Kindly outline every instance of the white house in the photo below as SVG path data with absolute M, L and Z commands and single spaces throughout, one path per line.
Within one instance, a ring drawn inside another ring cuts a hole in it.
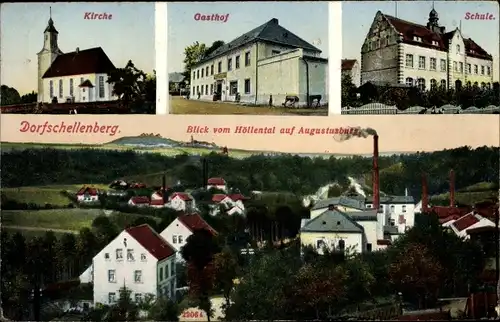
M 328 60 L 320 57 L 321 50 L 279 25 L 278 19 L 274 18 L 264 24 L 223 45 L 193 67 L 191 77 L 191 99 L 229 101 L 250 104 L 281 106 L 285 101 L 286 96 L 299 97 L 298 105 L 305 105 L 309 96 L 320 95 L 322 103 L 328 103 Z
M 177 260 L 180 261 L 183 259 L 180 253 L 181 249 L 186 243 L 187 238 L 192 235 L 195 230 L 205 229 L 213 234 L 217 234 L 215 230 L 198 214 L 194 213 L 189 214 L 184 214 L 178 217 L 159 234 L 170 243 L 174 248 L 177 252 Z
M 82 187 L 76 194 L 77 201 L 80 202 L 84 203 L 91 202 L 97 202 L 99 199 L 99 193 L 98 189 L 91 187 Z
M 357 87 L 361 86 L 360 85 L 360 77 L 361 77 L 360 73 L 361 71 L 360 66 L 357 60 L 355 59 L 343 59 L 341 63 L 341 70 L 342 76 L 347 75 L 351 77 L 352 83 Z
M 213 216 L 220 214 L 221 208 L 224 209 L 225 213 L 232 215 L 238 214 L 241 215 L 245 214 L 245 207 L 243 201 L 247 199 L 247 198 L 240 194 L 232 194 L 228 195 L 222 194 L 214 194 L 212 197 L 212 201 L 210 214 Z
M 215 178 L 209 178 L 207 181 L 207 190 L 211 189 L 215 189 L 223 191 L 226 191 L 227 187 L 226 181 L 222 178 L 218 177 L 213 177 Z
M 138 207 L 145 207 L 150 205 L 150 199 L 146 196 L 134 196 L 130 198 L 128 202 L 128 205 Z
M 392 227 L 397 227 L 398 232 L 403 233 L 415 225 L 415 202 L 413 197 L 408 195 L 398 196 L 385 195 L 380 197 L 380 207 L 379 212 L 384 212 L 386 221 L 384 225 Z M 366 203 L 366 208 L 370 209 L 374 206 L 372 200 Z
M 361 49 L 361 84 L 368 82 L 384 82 L 392 84 L 405 84 L 425 89 L 435 88 L 439 86 L 446 88 L 458 88 L 462 86 L 478 86 L 491 88 L 493 81 L 493 57 L 471 39 L 466 37 L 458 27 L 447 33 L 445 27 L 439 25 L 438 13 L 433 8 L 429 14 L 428 21 L 425 26 L 403 20 L 378 11 L 375 16 Z
M 169 201 L 168 206 L 169 207 L 178 211 L 192 211 L 194 208 L 194 200 L 189 194 L 181 192 L 175 192 L 169 197 Z
M 176 282 L 176 272 L 175 249 L 148 225 L 144 224 L 139 226 L 129 228 L 123 231 L 94 257 L 92 265 L 90 269 L 92 278 L 88 278 L 89 272 L 87 271 L 81 276 L 82 280 L 92 281 L 93 285 L 94 305 L 98 303 L 111 304 L 118 300 L 120 288 L 124 286 L 131 291 L 131 298 L 139 302 L 148 294 L 156 296 L 165 296 L 173 298 L 175 294 Z
M 465 215 L 456 220 L 451 220 L 443 224 L 444 227 L 449 227 L 457 236 L 465 238 L 469 238 L 470 237 L 466 230 L 473 229 L 483 227 L 495 227 L 495 223 L 489 219 L 485 218 L 474 212 Z
M 109 72 L 115 70 L 115 67 L 104 51 L 101 47 L 79 50 L 79 48 L 72 52 L 64 54 L 58 47 L 58 32 L 51 17 L 44 32 L 44 44 L 42 50 L 37 54 L 38 58 L 38 102 L 45 102 L 49 103 L 56 99 L 58 103 L 71 102 L 89 102 L 117 100 L 117 97 L 112 94 L 113 85 L 107 82 Z

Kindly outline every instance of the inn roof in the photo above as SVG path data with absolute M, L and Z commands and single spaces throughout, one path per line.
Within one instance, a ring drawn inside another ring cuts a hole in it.
M 200 64 L 225 54 L 236 48 L 241 47 L 253 42 L 258 41 L 276 44 L 293 48 L 300 48 L 319 53 L 321 53 L 321 50 L 301 38 L 283 27 L 279 25 L 278 19 L 274 18 L 220 47 L 204 59 L 197 64 Z

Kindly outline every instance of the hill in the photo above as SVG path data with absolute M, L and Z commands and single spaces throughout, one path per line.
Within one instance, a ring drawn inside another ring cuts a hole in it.
M 193 139 L 189 142 L 183 142 L 177 141 L 167 138 L 165 138 L 158 134 L 148 134 L 144 133 L 138 136 L 131 136 L 119 138 L 105 144 L 103 145 L 119 145 L 139 147 L 148 148 L 177 148 L 181 147 L 198 148 L 212 149 L 217 150 L 222 149 L 214 143 L 199 141 Z

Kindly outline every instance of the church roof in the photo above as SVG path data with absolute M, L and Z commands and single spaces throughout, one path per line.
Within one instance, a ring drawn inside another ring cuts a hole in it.
M 443 33 L 438 33 L 423 25 L 408 21 L 379 12 L 395 29 L 403 38 L 402 42 L 416 46 L 429 48 L 442 51 L 448 51 L 449 44 L 455 33 L 460 31 L 458 29 L 445 33 L 443 27 Z M 470 38 L 464 38 L 463 39 L 467 56 L 488 60 L 492 60 L 492 56 Z M 414 37 L 420 37 L 421 41 L 415 41 Z
M 233 50 L 239 47 L 244 46 L 255 41 L 258 41 L 272 43 L 293 48 L 300 48 L 319 53 L 321 53 L 321 50 L 279 25 L 278 19 L 274 18 L 246 33 L 226 44 L 225 44 L 217 49 L 206 58 L 199 62 L 200 63 L 210 60 Z
M 83 50 L 79 50 L 57 56 L 57 57 L 45 73 L 42 78 L 46 78 L 77 75 L 101 73 L 107 73 L 115 69 L 115 67 L 104 51 L 101 47 L 94 48 Z

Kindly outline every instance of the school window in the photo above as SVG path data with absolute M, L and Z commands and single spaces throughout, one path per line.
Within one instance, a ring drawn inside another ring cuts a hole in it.
M 445 59 L 441 59 L 440 62 L 440 68 L 442 72 L 446 72 L 447 68 L 446 64 L 446 60 Z
M 491 68 L 489 67 L 487 67 L 487 76 L 490 76 L 491 74 Z
M 478 74 L 478 65 L 474 65 L 474 74 Z
M 244 84 L 244 90 L 245 94 L 250 94 L 251 90 L 250 85 L 250 79 L 245 79 Z
M 205 70 L 205 74 L 208 78 L 209 74 L 209 67 L 207 66 Z
M 204 76 L 204 70 L 202 67 L 201 72 L 201 78 L 205 77 Z
M 446 80 L 442 79 L 444 80 L 441 80 L 440 85 L 442 88 L 446 88 Z
M 436 70 L 436 66 L 437 62 L 436 58 L 430 58 L 430 69 L 432 70 Z
M 137 283 L 141 283 L 142 281 L 142 271 L 140 270 L 135 270 L 134 273 L 134 282 Z
M 435 79 L 431 79 L 430 83 L 431 87 L 432 91 L 433 90 L 437 89 L 437 81 Z M 406 206 L 403 206 L 403 209 L 405 209 Z M 402 211 L 404 212 L 404 210 Z
M 163 267 L 160 267 L 159 272 L 159 281 L 162 281 L 163 279 Z
M 240 57 L 239 55 L 235 57 L 235 68 L 238 69 L 240 68 Z
M 485 73 L 485 66 L 481 66 L 481 75 L 484 75 Z
M 222 71 L 222 62 L 218 62 L 218 73 L 221 73 Z
M 197 72 L 193 71 L 193 74 L 192 77 L 194 81 L 196 78 L 196 73 Z
M 104 76 L 99 76 L 99 98 L 104 98 L 105 96 L 105 91 L 104 80 Z
M 210 67 L 210 75 L 213 75 L 214 73 L 214 67 L 213 63 Z
M 460 73 L 463 73 L 464 71 L 464 67 L 463 69 L 464 66 L 462 62 L 459 62 L 459 69 Z
M 406 67 L 414 68 L 413 67 L 413 55 L 411 54 L 406 54 Z
M 53 96 L 54 98 L 54 93 L 53 82 L 51 79 L 49 82 L 49 90 L 50 98 L 52 101 Z
M 469 63 L 467 64 L 466 73 L 471 74 L 471 64 Z
M 230 71 L 232 70 L 232 58 L 228 58 L 227 65 L 227 70 Z
M 108 282 L 112 283 L 116 282 L 116 274 L 115 270 L 108 270 Z
M 456 73 L 458 70 L 458 65 L 456 61 L 454 61 L 453 64 L 453 68 Z
M 413 86 L 413 79 L 411 77 L 407 77 L 405 83 L 405 84 L 409 86 Z
M 74 96 L 74 88 L 73 79 L 70 79 L 69 82 L 70 96 Z
M 425 79 L 421 78 L 419 79 L 418 80 L 418 87 L 421 91 L 425 91 L 426 87 L 426 83 Z
M 245 66 L 250 66 L 251 62 L 250 57 L 250 52 L 246 52 L 245 55 Z
M 197 70 L 197 74 L 196 78 L 199 79 L 200 77 L 200 70 Z
M 205 95 L 208 95 L 208 85 L 205 85 Z
M 425 69 L 426 67 L 426 58 L 423 56 L 419 56 L 419 69 Z
M 61 80 L 63 79 L 59 80 L 59 98 L 62 98 L 63 96 L 63 80 Z M 484 72 L 484 69 L 483 70 Z
M 236 81 L 231 81 L 229 86 L 230 91 L 230 95 L 236 95 L 236 94 L 238 91 L 238 82 Z

